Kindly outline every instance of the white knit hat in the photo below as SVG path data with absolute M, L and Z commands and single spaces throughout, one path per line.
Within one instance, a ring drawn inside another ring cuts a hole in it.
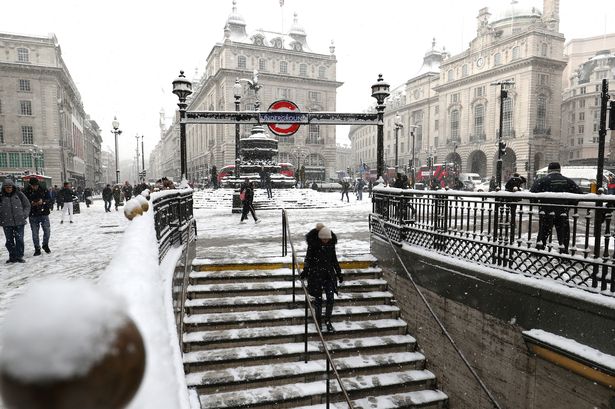
M 332 237 L 331 231 L 328 227 L 325 227 L 321 228 L 318 234 L 319 239 L 331 239 Z

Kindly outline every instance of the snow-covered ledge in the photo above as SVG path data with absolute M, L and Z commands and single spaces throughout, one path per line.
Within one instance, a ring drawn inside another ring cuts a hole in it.
M 571 339 L 538 329 L 531 329 L 533 330 L 523 331 L 523 336 L 530 352 L 539 357 L 571 371 L 586 378 L 611 388 L 615 387 L 615 356 L 610 355 Z
M 171 284 L 175 266 L 182 252 L 182 248 L 171 248 L 160 264 L 158 262 L 158 246 L 154 225 L 154 213 L 151 207 L 149 211 L 134 219 L 126 229 L 113 259 L 101 276 L 100 284 L 109 288 L 125 298 L 129 314 L 141 332 L 145 343 L 147 363 L 144 378 L 140 389 L 127 409 L 156 408 L 167 408 L 190 409 L 189 397 L 184 374 L 172 307 Z

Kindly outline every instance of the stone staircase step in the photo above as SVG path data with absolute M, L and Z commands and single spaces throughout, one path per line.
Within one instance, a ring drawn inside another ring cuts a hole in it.
M 260 408 L 283 407 L 277 405 L 287 403 L 304 404 L 314 403 L 315 400 L 323 400 L 326 392 L 326 379 L 313 382 L 300 383 L 266 387 L 204 395 L 200 396 L 201 405 L 203 409 L 224 408 Z M 351 377 L 343 377 L 342 382 L 349 393 L 354 399 L 374 393 L 393 393 L 402 388 L 406 391 L 410 388 L 417 390 L 431 387 L 435 380 L 434 374 L 426 370 L 408 370 L 374 375 Z M 330 383 L 331 392 L 334 396 L 339 394 L 339 387 L 333 379 Z
M 183 358 L 184 366 L 191 372 L 201 370 L 221 369 L 229 367 L 262 364 L 274 360 L 279 363 L 284 362 L 294 362 L 304 359 L 305 346 L 303 342 L 271 344 L 213 349 L 184 353 Z M 390 335 L 384 336 L 331 339 L 326 340 L 327 347 L 334 353 L 336 358 L 351 355 L 386 351 L 393 352 L 405 352 L 414 350 L 416 341 L 411 335 Z M 322 345 L 320 341 L 312 340 L 307 342 L 310 359 L 318 359 L 324 356 Z
M 291 308 L 303 307 L 304 299 L 302 290 L 296 297 L 294 305 L 292 299 L 292 294 L 236 297 L 212 298 L 198 298 L 186 300 L 185 308 L 188 314 L 224 312 L 250 311 L 268 309 Z M 370 305 L 389 304 L 394 296 L 389 292 L 376 291 L 374 292 L 340 292 L 335 301 L 335 305 L 339 306 L 354 305 Z
M 227 392 L 233 390 L 266 386 L 282 383 L 314 381 L 320 379 L 326 379 L 326 362 L 323 358 L 306 362 L 290 362 L 261 365 L 247 366 L 199 372 L 189 374 L 186 379 L 189 387 L 196 387 L 199 393 Z M 397 370 L 423 369 L 425 356 L 418 352 L 399 352 L 394 353 L 367 355 L 361 355 L 341 358 L 335 357 L 334 362 L 340 376 L 373 374 L 376 370 L 381 373 L 393 367 Z
M 370 397 L 352 401 L 352 403 L 355 409 L 403 409 L 426 408 L 444 408 L 448 400 L 448 396 L 440 390 L 435 389 L 433 390 L 425 390 Z M 348 409 L 347 402 L 331 402 L 330 409 Z M 326 409 L 326 404 L 319 404 L 317 405 L 295 407 L 292 409 Z
M 262 270 L 257 269 L 249 270 L 233 270 L 211 271 L 192 271 L 189 276 L 191 284 L 206 284 L 223 283 L 235 280 L 243 282 L 250 281 L 292 281 L 292 269 L 288 268 L 280 268 L 282 269 Z M 375 267 L 370 267 L 361 269 L 347 269 L 343 270 L 345 280 L 349 281 L 359 279 L 376 279 L 381 277 L 382 269 Z M 298 280 L 299 273 L 297 270 L 294 275 Z
M 246 295 L 267 295 L 273 292 L 280 293 L 292 293 L 293 283 L 289 281 L 276 281 L 274 282 L 255 282 L 233 283 L 209 284 L 189 285 L 187 289 L 188 294 L 188 298 L 202 298 L 218 296 L 224 294 L 225 296 Z M 382 279 L 364 279 L 362 280 L 356 280 L 344 281 L 339 288 L 340 291 L 384 291 L 387 287 L 387 282 Z M 295 283 L 298 292 L 302 292 L 299 282 Z
M 193 271 L 208 271 L 231 270 L 248 270 L 261 269 L 266 270 L 291 267 L 292 259 L 289 255 L 282 257 L 269 257 L 265 259 L 256 259 L 252 258 L 244 259 L 239 258 L 217 259 L 211 259 L 197 258 L 192 261 Z M 345 254 L 343 255 L 338 255 L 338 261 L 342 269 L 361 268 L 366 268 L 375 266 L 377 260 L 372 254 Z M 305 254 L 298 254 L 299 260 L 302 261 Z M 300 262 L 301 268 L 303 263 Z
M 278 342 L 292 342 L 302 340 L 305 329 L 304 325 L 291 325 L 287 326 L 244 328 L 223 330 L 197 331 L 183 334 L 184 348 L 190 351 L 202 347 L 210 347 L 215 344 L 219 346 L 227 345 L 231 346 L 238 343 L 245 345 L 253 345 L 274 340 Z M 383 319 L 381 320 L 368 320 L 355 322 L 351 321 L 334 322 L 335 332 L 326 334 L 326 338 L 337 338 L 346 336 L 350 334 L 362 334 L 359 336 L 404 334 L 408 325 L 402 319 Z M 315 324 L 308 324 L 308 336 L 316 336 Z
M 187 316 L 184 320 L 185 327 L 188 332 L 198 329 L 206 329 L 213 326 L 217 329 L 224 329 L 240 327 L 247 328 L 258 326 L 295 325 L 303 323 L 305 318 L 305 308 L 290 309 L 270 310 L 204 314 L 199 314 Z M 391 305 L 380 305 L 376 306 L 349 306 L 343 307 L 335 306 L 332 312 L 332 321 L 338 321 L 342 319 L 363 320 L 372 319 L 394 319 L 399 317 L 399 307 Z M 308 320 L 311 320 L 311 316 L 308 316 Z

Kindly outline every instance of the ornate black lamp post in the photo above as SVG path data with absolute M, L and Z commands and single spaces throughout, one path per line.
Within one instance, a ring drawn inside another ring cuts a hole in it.
M 490 85 L 500 86 L 500 105 L 499 126 L 499 130 L 497 138 L 498 144 L 498 157 L 496 165 L 496 182 L 498 189 L 501 189 L 502 169 L 502 163 L 503 161 L 502 156 L 504 156 L 506 152 L 506 143 L 502 141 L 503 122 L 503 118 L 504 100 L 507 98 L 508 92 L 506 88 L 510 85 L 514 85 L 514 81 L 508 80 L 494 82 Z
M 119 184 L 120 179 L 119 160 L 118 141 L 118 137 L 122 132 L 119 128 L 119 122 L 115 116 L 113 122 L 112 120 L 112 125 L 113 129 L 110 131 L 114 134 L 115 138 L 115 158 L 116 180 L 116 184 Z
M 139 135 L 137 134 L 135 135 L 136 141 L 136 170 L 137 168 L 136 177 L 136 181 L 139 181 L 140 177 L 139 162 Z
M 237 122 L 235 125 L 235 176 L 237 180 L 240 176 L 240 166 L 241 162 L 240 155 L 240 124 Z M 238 77 L 233 87 L 235 102 L 235 111 L 240 112 L 240 103 L 241 99 L 242 87 Z
M 415 125 L 410 125 L 410 133 L 412 140 L 412 161 L 411 165 L 412 181 L 412 188 L 414 188 L 416 183 L 415 179 L 416 177 L 416 172 L 415 145 L 415 134 L 414 130 L 419 127 Z
M 400 115 L 396 113 L 395 118 L 395 124 L 394 122 L 395 128 L 395 168 L 396 172 L 397 172 L 399 164 L 398 159 L 398 138 L 399 130 L 403 128 L 403 124 L 402 124 Z
M 145 164 L 144 157 L 145 159 L 144 152 L 144 135 L 141 135 L 141 149 L 142 167 L 142 181 L 145 182 L 146 176 Z
M 384 100 L 390 95 L 389 90 L 389 84 L 384 81 L 380 73 L 377 82 L 372 85 L 372 95 L 377 101 L 376 109 L 378 114 L 377 135 L 377 177 L 380 178 L 384 172 L 384 159 L 383 155 L 384 151 L 383 143 L 384 131 L 383 132 L 384 124 L 383 118 L 385 107 Z
M 192 94 L 192 83 L 185 78 L 184 71 L 180 71 L 180 75 L 172 82 L 173 88 L 173 93 L 178 97 L 179 101 L 178 105 L 180 114 L 180 156 L 181 164 L 180 164 L 182 179 L 187 178 L 187 163 L 186 140 L 186 127 L 185 120 L 187 105 L 186 100 L 189 95 Z

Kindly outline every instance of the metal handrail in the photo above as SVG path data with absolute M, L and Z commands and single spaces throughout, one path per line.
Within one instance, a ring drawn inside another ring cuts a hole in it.
M 432 308 L 429 302 L 421 291 L 399 255 L 394 245 L 386 231 L 383 221 L 377 216 L 371 213 L 370 218 L 377 220 L 383 230 L 388 242 L 393 250 L 397 258 L 409 279 L 412 285 L 436 322 L 445 336 L 449 341 L 463 362 L 480 385 L 481 389 L 485 392 L 496 408 L 501 409 L 501 407 L 478 374 L 471 365 L 446 329 L 444 325 Z
M 303 280 L 300 280 L 305 298 L 305 330 L 304 334 L 305 352 L 305 363 L 308 362 L 308 317 L 308 308 L 311 313 L 315 328 L 320 339 L 326 358 L 327 365 L 326 370 L 327 375 L 326 406 L 327 409 L 330 407 L 330 392 L 329 388 L 330 374 L 331 367 L 344 397 L 350 409 L 355 409 L 342 382 L 339 374 L 334 364 L 333 360 L 324 340 L 320 327 L 317 322 L 314 308 L 310 300 L 309 294 Z M 296 253 L 291 237 L 290 230 L 286 210 L 282 208 L 283 243 L 290 243 L 292 259 L 293 301 L 294 303 L 294 292 L 295 274 L 299 269 L 299 264 L 297 260 Z M 287 255 L 288 247 L 283 244 L 283 256 Z

